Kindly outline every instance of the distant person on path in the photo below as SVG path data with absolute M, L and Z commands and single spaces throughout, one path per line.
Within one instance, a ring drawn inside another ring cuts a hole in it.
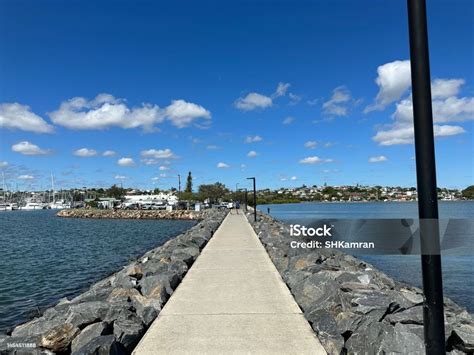
M 267 214 L 270 215 L 270 209 L 271 208 L 267 207 Z
M 240 201 L 236 201 L 235 204 L 236 213 L 239 214 L 240 205 Z

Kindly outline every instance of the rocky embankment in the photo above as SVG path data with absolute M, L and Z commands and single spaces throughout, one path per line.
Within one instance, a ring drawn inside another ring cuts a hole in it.
M 288 226 L 262 214 L 258 222 L 253 223 L 253 215 L 248 218 L 285 282 L 326 350 L 330 354 L 385 354 L 389 353 L 416 354 L 424 354 L 423 329 L 422 291 L 412 286 L 395 281 L 366 262 L 344 253 L 334 250 L 290 249 L 290 235 Z M 446 352 L 453 354 L 474 353 L 474 318 L 466 310 L 446 298 L 445 305 Z
M 159 210 L 125 210 L 119 209 L 115 210 L 111 209 L 66 209 L 58 212 L 56 216 L 71 218 L 86 218 L 109 219 L 159 219 L 182 220 L 199 220 L 203 218 L 203 212 L 190 211 L 186 210 L 175 210 L 171 211 Z
M 54 353 L 83 355 L 88 354 L 129 354 L 158 314 L 222 221 L 227 212 L 212 210 L 207 210 L 200 213 L 201 222 L 184 233 L 168 241 L 162 246 L 152 250 L 111 276 L 95 284 L 86 292 L 70 300 L 64 298 L 55 306 L 46 310 L 42 316 L 17 327 L 8 335 L 0 335 L 0 354 L 49 354 Z

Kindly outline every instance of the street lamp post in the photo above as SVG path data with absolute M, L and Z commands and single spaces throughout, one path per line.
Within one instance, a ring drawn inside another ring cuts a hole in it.
M 254 209 L 254 222 L 258 221 L 257 220 L 257 214 L 256 191 L 256 178 L 254 177 L 249 177 L 248 180 L 253 180 L 253 189 Z
M 442 276 L 439 233 L 437 191 L 434 143 L 431 88 L 426 11 L 426 0 L 407 0 L 408 10 L 413 107 L 417 181 L 419 218 L 420 222 L 421 256 L 423 287 L 425 297 L 423 311 L 425 348 L 427 354 L 445 354 L 445 340 Z
M 181 177 L 179 173 L 178 175 L 178 200 L 182 199 L 181 198 Z

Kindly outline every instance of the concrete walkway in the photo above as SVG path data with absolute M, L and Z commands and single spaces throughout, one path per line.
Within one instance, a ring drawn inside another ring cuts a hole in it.
M 135 355 L 150 354 L 326 354 L 271 260 L 244 215 L 229 214 L 209 242 L 134 351 Z

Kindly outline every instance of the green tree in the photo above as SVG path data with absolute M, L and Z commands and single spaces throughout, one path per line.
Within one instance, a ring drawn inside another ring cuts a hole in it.
M 114 185 L 105 191 L 105 193 L 108 197 L 112 197 L 116 199 L 121 199 L 125 194 L 126 190 L 114 184 Z
M 462 190 L 462 196 L 465 198 L 470 199 L 474 199 L 474 185 L 472 185 L 466 188 L 467 189 Z
M 186 183 L 186 187 L 184 191 L 184 192 L 189 193 L 193 192 L 192 191 L 192 187 L 193 181 L 192 183 L 193 178 L 192 177 L 191 172 L 189 172 L 188 175 Z
M 220 199 L 225 197 L 229 192 L 229 189 L 223 184 L 219 182 L 217 182 L 213 184 L 204 184 L 199 186 L 199 199 L 202 200 L 208 199 L 212 202 L 216 202 Z

